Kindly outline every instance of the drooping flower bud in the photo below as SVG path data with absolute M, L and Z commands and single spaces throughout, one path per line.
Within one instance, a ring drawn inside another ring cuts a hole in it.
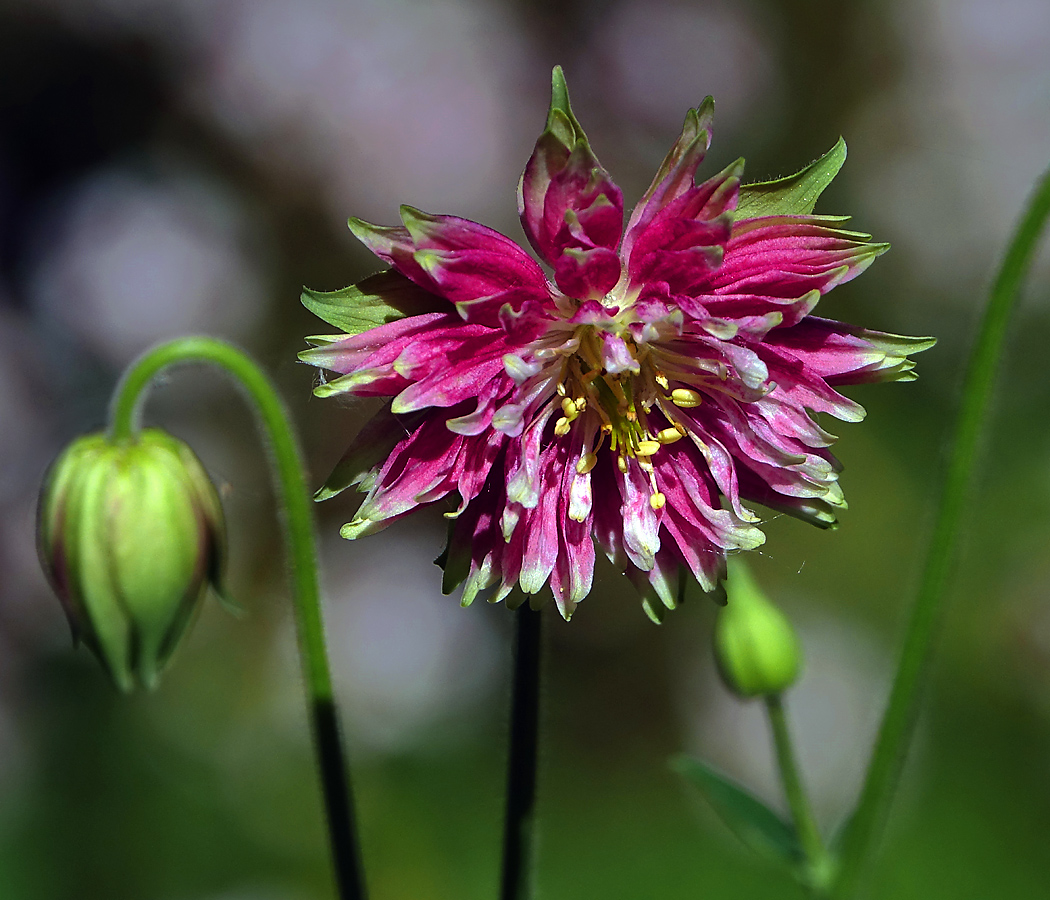
M 53 464 L 42 489 L 38 513 L 38 545 L 43 567 L 63 604 L 76 641 L 82 640 L 96 654 L 121 690 L 128 691 L 139 685 L 152 689 L 209 584 L 219 590 L 225 559 L 225 526 L 220 500 L 200 461 L 186 444 L 160 430 L 146 429 L 130 440 L 115 441 L 102 432 L 76 439 Z
M 779 694 L 795 682 L 801 667 L 801 647 L 795 631 L 783 613 L 767 599 L 748 569 L 740 560 L 734 558 L 726 584 L 727 605 L 719 611 L 714 628 L 714 645 L 716 662 L 724 682 L 735 693 L 746 698 Z

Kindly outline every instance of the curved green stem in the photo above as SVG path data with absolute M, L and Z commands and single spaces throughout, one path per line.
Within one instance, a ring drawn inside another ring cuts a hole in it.
M 828 865 L 828 855 L 815 820 L 801 777 L 789 729 L 787 723 L 781 695 L 768 695 L 764 701 L 773 736 L 774 746 L 781 781 L 802 850 L 805 855 L 810 883 L 817 884 L 822 881 Z
M 960 520 L 966 504 L 983 421 L 989 405 L 1007 325 L 1017 299 L 1019 287 L 1027 271 L 1050 212 L 1050 170 L 1040 180 L 1010 244 L 993 287 L 966 374 L 962 398 L 930 544 L 916 602 L 911 615 L 894 682 L 858 804 L 847 833 L 834 895 L 841 898 L 851 895 L 857 887 L 862 869 L 884 824 L 914 726 L 941 601 L 954 556 Z
M 335 705 L 325 642 L 317 569 L 313 516 L 301 455 L 289 417 L 270 380 L 250 357 L 230 344 L 208 337 L 187 337 L 171 341 L 147 351 L 125 373 L 116 390 L 111 409 L 111 435 L 114 440 L 128 440 L 136 433 L 142 399 L 152 379 L 164 368 L 179 363 L 208 362 L 226 371 L 247 391 L 257 410 L 272 451 L 278 503 L 281 510 L 290 564 L 295 613 L 303 672 L 309 697 L 311 719 L 327 815 L 333 860 L 341 900 L 363 900 L 365 894 L 352 811 L 349 779 Z

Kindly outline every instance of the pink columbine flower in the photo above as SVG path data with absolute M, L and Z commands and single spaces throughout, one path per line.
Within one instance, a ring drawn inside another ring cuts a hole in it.
M 514 241 L 474 221 L 401 207 L 403 226 L 384 227 L 350 219 L 351 231 L 391 268 L 341 292 L 304 294 L 305 305 L 344 334 L 314 337 L 301 359 L 340 375 L 314 392 L 394 398 L 360 433 L 318 497 L 329 497 L 352 484 L 367 494 L 356 516 L 340 533 L 349 539 L 376 532 L 420 506 L 454 496 L 449 544 L 441 560 L 446 592 L 463 582 L 463 605 L 491 586 L 494 603 L 519 586 L 526 595 L 539 595 L 547 582 L 566 619 L 591 589 L 596 544 L 641 590 L 646 611 L 654 618 L 676 605 L 688 575 L 713 592 L 725 576 L 726 553 L 755 548 L 765 540 L 751 502 L 829 527 L 844 504 L 830 435 L 813 418 L 814 411 L 855 423 L 865 411 L 835 390 L 842 384 L 914 378 L 908 354 L 929 348 L 934 341 L 874 332 L 811 315 L 822 295 L 861 272 L 888 247 L 841 228 L 844 218 L 813 215 L 814 203 L 846 157 L 843 142 L 797 176 L 742 187 L 743 160 L 698 185 L 694 175 L 710 143 L 712 100 L 689 112 L 680 136 L 625 225 L 622 193 L 595 157 L 570 105 L 562 72 L 555 68 L 548 121 L 520 180 L 517 205 L 525 234 L 552 276 Z

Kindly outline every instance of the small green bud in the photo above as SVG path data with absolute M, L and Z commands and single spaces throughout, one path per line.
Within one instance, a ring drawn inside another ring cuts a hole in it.
M 53 464 L 43 484 L 38 511 L 38 545 L 43 568 L 64 607 L 76 641 L 82 640 L 97 656 L 120 689 L 127 692 L 139 685 L 152 689 L 209 584 L 219 589 L 225 561 L 225 526 L 220 500 L 200 461 L 186 444 L 159 430 L 146 429 L 130 440 L 115 441 L 102 432 L 76 439 Z
M 727 605 L 719 611 L 714 628 L 715 659 L 724 682 L 732 691 L 745 698 L 778 694 L 796 682 L 801 666 L 801 650 L 799 641 L 788 619 L 765 596 L 744 563 L 734 559 L 726 583 Z

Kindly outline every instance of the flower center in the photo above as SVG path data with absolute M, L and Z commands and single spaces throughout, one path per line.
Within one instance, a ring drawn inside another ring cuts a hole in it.
M 620 333 L 594 325 L 581 325 L 574 330 L 573 338 L 563 345 L 564 354 L 556 387 L 563 415 L 555 422 L 555 434 L 562 438 L 575 427 L 583 428 L 584 451 L 575 467 L 580 474 L 591 471 L 597 461 L 597 454 L 606 440 L 616 456 L 618 469 L 625 474 L 632 460 L 648 475 L 652 489 L 650 502 L 654 509 L 662 508 L 667 501 L 656 485 L 653 459 L 663 446 L 680 440 L 688 432 L 676 415 L 676 409 L 694 407 L 701 403 L 701 394 L 683 387 L 671 391 L 669 381 L 654 360 L 647 343 L 636 341 L 626 329 Z

